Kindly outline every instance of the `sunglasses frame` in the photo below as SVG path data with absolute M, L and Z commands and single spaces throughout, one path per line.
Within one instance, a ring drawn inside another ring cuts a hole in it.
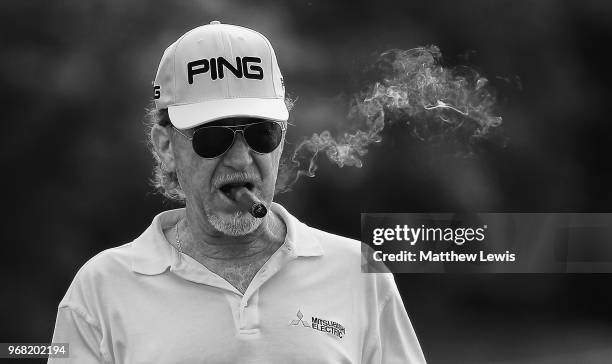
M 218 155 L 214 157 L 204 157 L 198 154 L 199 157 L 205 159 L 215 159 L 220 157 L 224 155 L 227 151 L 231 149 L 235 142 L 236 138 L 236 133 L 238 132 L 242 133 L 242 136 L 249 150 L 257 154 L 263 155 L 271 153 L 279 147 L 280 143 L 271 151 L 266 153 L 262 153 L 252 149 L 244 134 L 245 129 L 250 126 L 267 122 L 279 124 L 281 128 L 281 133 L 285 133 L 287 129 L 286 122 L 277 121 L 271 120 L 263 120 L 259 121 L 245 124 L 235 125 L 211 125 L 209 126 L 205 125 L 197 128 L 194 133 L 191 137 L 185 134 L 180 130 L 173 125 L 172 126 L 173 129 L 192 143 L 192 148 L 195 153 L 195 149 L 193 145 L 193 139 L 196 133 L 202 129 L 217 128 L 223 128 L 230 129 L 233 133 L 233 137 L 232 141 L 228 147 L 223 152 Z

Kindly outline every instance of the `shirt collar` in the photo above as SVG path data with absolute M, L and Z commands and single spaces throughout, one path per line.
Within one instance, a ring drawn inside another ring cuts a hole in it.
M 296 256 L 318 256 L 323 255 L 324 252 L 317 236 L 313 232 L 311 228 L 300 221 L 292 215 L 283 207 L 279 204 L 273 202 L 271 206 L 271 210 L 277 213 L 285 223 L 287 229 L 285 241 L 285 245 L 293 250 Z
M 176 209 L 163 212 L 155 216 L 150 226 L 136 239 L 131 244 L 133 252 L 132 257 L 132 271 L 148 275 L 154 275 L 162 273 L 172 264 L 174 249 L 166 239 L 163 230 L 176 225 L 180 217 L 184 215 L 184 209 Z
M 174 227 L 184 213 L 185 208 L 165 211 L 155 216 L 150 226 L 137 238 L 131 243 L 132 255 L 132 271 L 147 275 L 156 275 L 165 272 L 173 263 L 176 252 L 174 247 L 166 240 L 163 230 Z M 301 222 L 280 205 L 273 202 L 270 209 L 276 213 L 284 220 L 287 230 L 284 245 L 298 257 L 319 256 L 324 253 L 318 238 L 313 232 L 311 228 Z

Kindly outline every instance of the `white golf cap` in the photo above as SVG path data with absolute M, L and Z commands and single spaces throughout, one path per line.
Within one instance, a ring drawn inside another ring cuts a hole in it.
M 285 94 L 284 84 L 274 51 L 268 39 L 256 31 L 246 28 L 213 21 L 210 24 L 198 27 L 186 33 L 166 49 L 161 60 L 154 83 L 154 101 L 157 109 L 168 108 L 171 123 L 179 129 L 188 129 L 219 119 L 231 117 L 250 117 L 284 121 L 288 120 L 288 111 L 284 102 Z

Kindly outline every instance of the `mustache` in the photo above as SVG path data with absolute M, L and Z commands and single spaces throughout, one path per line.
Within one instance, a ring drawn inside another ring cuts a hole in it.
M 249 183 L 254 184 L 261 181 L 257 174 L 248 172 L 234 172 L 236 173 L 225 174 L 214 177 L 212 183 L 214 188 L 218 188 L 222 186 L 230 183 L 237 184 L 242 184 Z

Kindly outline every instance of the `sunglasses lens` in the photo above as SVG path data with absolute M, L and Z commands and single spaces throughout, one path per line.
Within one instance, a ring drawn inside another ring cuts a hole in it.
M 225 152 L 232 144 L 234 137 L 234 132 L 230 129 L 223 127 L 216 127 L 212 126 L 199 129 L 194 133 L 192 142 L 194 151 L 203 158 L 214 158 L 219 156 Z
M 259 153 L 269 153 L 275 150 L 280 144 L 282 137 L 282 128 L 279 123 L 273 122 L 265 121 L 248 126 L 244 131 L 244 136 L 251 149 Z

